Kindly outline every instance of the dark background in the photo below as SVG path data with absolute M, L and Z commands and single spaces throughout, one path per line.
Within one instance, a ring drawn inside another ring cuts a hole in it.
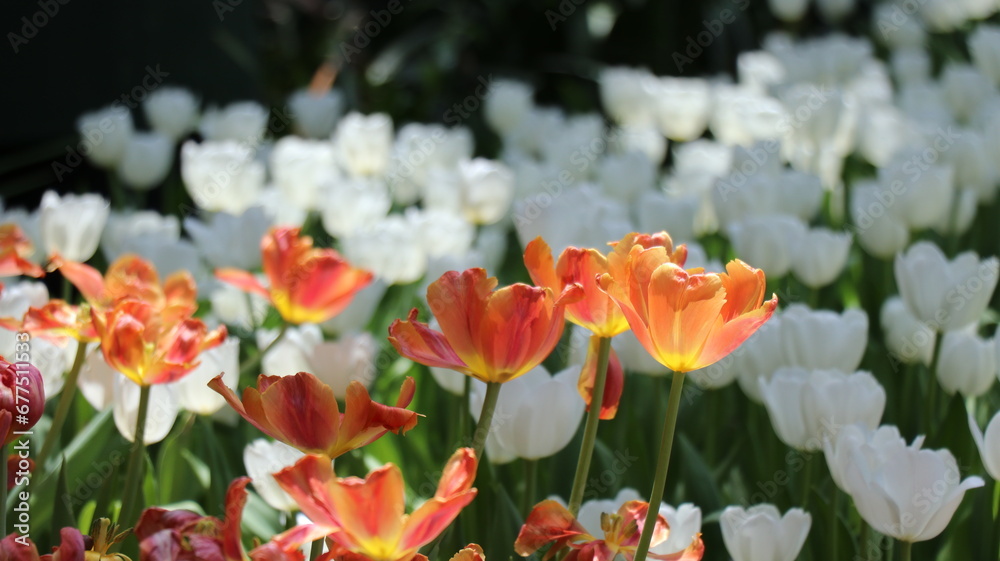
M 0 5 L 0 21 L 6 38 L 0 48 L 5 119 L 0 131 L 0 193 L 7 206 L 35 206 L 43 190 L 107 192 L 106 173 L 84 164 L 59 182 L 52 168 L 78 140 L 73 122 L 81 113 L 108 105 L 140 84 L 149 66 L 170 74 L 162 83 L 185 86 L 200 95 L 204 105 L 251 99 L 279 109 L 290 92 L 307 84 L 319 66 L 328 61 L 339 69 L 335 86 L 346 94 L 349 107 L 363 112 L 386 111 L 400 124 L 410 121 L 441 122 L 446 109 L 473 93 L 481 76 L 518 77 L 536 85 L 539 102 L 559 104 L 573 112 L 599 109 L 595 76 L 607 64 L 642 65 L 661 75 L 708 75 L 734 72 L 736 53 L 758 47 L 767 30 L 784 28 L 769 14 L 766 2 L 739 0 L 684 2 L 669 0 L 588 0 L 536 1 L 400 0 L 402 10 L 382 26 L 371 12 L 385 10 L 389 3 L 340 0 L 196 0 L 163 1 L 7 0 Z M 693 40 L 728 8 L 738 17 L 679 73 L 672 54 L 686 52 Z M 601 2 L 618 15 L 606 37 L 594 38 L 588 29 L 587 10 Z M 498 144 L 477 113 L 464 123 L 474 129 L 480 154 L 494 155 Z M 806 36 L 829 31 L 813 7 L 804 21 L 788 30 Z M 862 4 L 844 26 L 859 32 L 867 29 L 869 6 Z M 365 80 L 365 73 L 396 60 L 380 85 Z M 138 107 L 132 112 L 139 129 L 146 127 Z M 45 23 L 33 31 L 22 18 Z M 362 46 L 357 54 L 344 45 Z

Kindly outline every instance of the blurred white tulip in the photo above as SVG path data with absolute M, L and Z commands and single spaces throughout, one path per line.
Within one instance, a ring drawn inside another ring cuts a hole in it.
M 966 398 L 982 396 L 991 388 L 997 377 L 997 359 L 994 341 L 981 338 L 976 333 L 963 330 L 945 332 L 941 341 L 940 355 L 935 373 L 938 381 L 949 395 L 958 393 Z
M 374 337 L 368 332 L 342 334 L 336 341 L 324 341 L 320 328 L 309 323 L 288 329 L 282 339 L 267 351 L 262 360 L 262 372 L 274 376 L 286 376 L 308 371 L 333 389 L 335 397 L 345 399 L 348 386 L 353 381 L 358 381 L 368 388 L 375 379 L 375 359 L 378 347 Z M 269 330 L 259 330 L 257 337 L 258 347 L 266 348 L 277 334 Z
M 846 493 L 850 493 L 847 483 L 849 473 L 855 469 L 854 464 L 857 459 L 872 455 L 877 451 L 900 450 L 908 447 L 896 426 L 886 425 L 873 429 L 857 424 L 842 427 L 835 437 L 825 439 L 823 447 L 827 464 L 832 478 L 836 485 Z M 909 447 L 914 450 L 919 450 L 923 444 L 924 436 L 918 436 Z
M 105 168 L 112 168 L 123 158 L 128 141 L 132 135 L 134 130 L 133 121 L 129 110 L 125 107 L 117 105 L 103 108 L 97 111 L 85 113 L 78 118 L 76 125 L 78 131 L 82 138 L 79 151 L 89 158 L 95 165 Z
M 792 264 L 794 248 L 807 232 L 806 224 L 796 217 L 782 215 L 773 216 L 754 216 L 730 225 L 727 229 L 728 235 L 738 257 L 764 271 L 768 277 L 777 279 L 782 277 L 788 273 Z
M 969 425 L 971 433 L 976 444 L 983 464 L 988 474 L 995 480 L 1000 480 L 1000 412 L 992 417 L 987 426 L 984 434 L 973 416 L 969 414 Z
M 175 142 L 185 137 L 196 128 L 199 117 L 199 109 L 200 101 L 190 90 L 180 87 L 162 86 L 151 92 L 142 105 L 145 116 L 154 130 L 166 136 Z
M 40 225 L 44 250 L 48 254 L 58 253 L 64 258 L 71 261 L 84 262 L 90 259 L 96 251 L 110 211 L 110 205 L 103 197 L 93 194 L 76 195 L 68 194 L 61 197 L 53 191 L 46 191 L 42 198 L 40 209 Z
M 912 314 L 899 296 L 892 296 L 883 303 L 880 315 L 880 322 L 885 335 L 885 341 L 893 360 L 908 364 L 921 363 L 930 367 L 933 356 L 935 340 L 935 332 Z
M 1000 86 L 1000 27 L 988 24 L 983 24 L 977 26 L 967 39 L 969 50 L 973 61 L 980 72 L 991 79 L 995 85 Z
M 307 140 L 292 136 L 286 136 L 276 142 L 270 156 L 270 166 L 275 185 L 284 196 L 287 202 L 302 209 L 307 210 L 318 208 L 321 201 L 322 188 L 326 183 L 337 180 L 339 173 L 336 168 L 334 147 L 326 140 Z
M 341 313 L 321 324 L 324 330 L 337 334 L 351 332 L 365 331 L 383 297 L 387 288 L 387 284 L 379 280 L 375 280 L 355 294 L 350 303 Z
M 49 301 L 49 293 L 45 284 L 38 281 L 21 281 L 4 284 L 0 293 L 0 318 L 10 317 L 20 321 L 30 307 L 40 308 Z M 15 355 L 17 332 L 0 327 L 0 356 L 11 357 Z
M 383 220 L 369 225 L 342 240 L 343 253 L 354 266 L 368 270 L 389 284 L 408 284 L 421 278 L 426 270 L 428 258 L 421 237 L 413 235 L 413 226 L 410 220 L 400 214 L 391 214 Z
M 334 153 L 339 164 L 353 176 L 382 176 L 388 167 L 393 142 L 393 124 L 391 118 L 386 113 L 377 113 L 365 115 L 352 111 L 341 119 L 333 134 Z
M 795 249 L 791 267 L 793 274 L 807 286 L 815 289 L 825 286 L 835 281 L 840 275 L 846 265 L 852 241 L 851 234 L 844 232 L 835 232 L 825 228 L 811 228 L 799 242 Z
M 827 369 L 835 369 L 844 372 L 853 372 L 861 363 L 868 341 L 868 318 L 866 313 L 859 309 L 849 309 L 839 313 L 827 310 L 814 310 L 802 304 L 794 304 L 787 307 L 781 314 L 781 346 L 787 365 L 801 367 L 808 370 Z
M 756 402 L 763 403 L 763 398 L 760 388 L 760 380 L 770 380 L 779 369 L 788 365 L 785 353 L 782 349 L 783 342 L 782 313 L 777 313 L 730 355 L 736 361 L 733 367 L 738 373 L 738 382 L 745 395 Z
M 177 389 L 175 384 L 159 384 L 151 386 L 143 439 L 146 445 L 154 444 L 162 440 L 168 435 L 179 412 Z M 116 426 L 123 437 L 130 442 L 135 441 L 141 387 L 116 371 L 113 376 L 113 414 Z
M 199 129 L 202 135 L 206 141 L 231 141 L 248 146 L 254 146 L 260 142 L 266 130 L 269 116 L 269 111 L 260 104 L 253 101 L 244 101 L 232 103 L 223 108 L 211 107 L 206 110 L 202 118 Z
M 118 175 L 127 186 L 137 190 L 149 190 L 163 182 L 170 170 L 173 163 L 174 145 L 170 137 L 158 132 L 137 132 L 132 135 L 127 144 L 122 158 L 117 165 Z
M 922 241 L 914 244 L 905 252 L 896 256 L 894 266 L 896 281 L 901 297 L 915 317 L 937 331 L 949 331 L 959 329 L 978 321 L 989 302 L 997 283 L 999 262 L 995 257 L 982 260 L 973 252 L 963 252 L 950 261 L 933 242 Z
M 279 485 L 272 475 L 293 465 L 306 454 L 284 443 L 261 438 L 246 444 L 243 455 L 244 465 L 256 491 L 266 503 L 276 510 L 289 512 L 298 510 L 298 505 Z
M 201 353 L 198 358 L 200 364 L 188 374 L 174 384 L 180 408 L 201 415 L 211 415 L 226 406 L 225 399 L 207 386 L 209 382 L 222 373 L 222 382 L 235 391 L 239 381 L 239 358 L 240 338 L 228 337 L 222 344 Z
M 678 141 L 690 141 L 701 137 L 706 128 L 711 106 L 711 86 L 707 80 L 695 78 L 685 78 L 665 77 L 659 79 L 654 111 L 659 129 L 667 139 Z
M 223 211 L 238 215 L 253 205 L 260 196 L 264 187 L 265 173 L 264 165 L 255 159 L 254 151 L 251 147 L 230 140 L 219 142 L 208 141 L 200 143 L 188 141 L 183 144 L 181 151 L 181 177 L 190 196 L 199 208 L 209 211 Z
M 336 237 L 349 236 L 361 227 L 385 218 L 393 203 L 387 186 L 382 179 L 370 177 L 339 177 L 326 181 L 325 192 L 320 196 L 319 205 L 321 219 L 325 230 Z
M 798 557 L 811 527 L 811 515 L 799 508 L 792 508 L 782 516 L 779 510 L 773 504 L 758 504 L 748 508 L 729 506 L 721 513 L 720 522 L 724 543 L 729 554 L 736 561 L 791 561 Z
M 112 211 L 109 216 L 100 240 L 100 247 L 106 260 L 112 262 L 124 253 L 129 240 L 146 236 L 175 241 L 180 240 L 180 222 L 176 216 L 170 215 L 162 215 L 155 211 Z
M 269 221 L 262 208 L 252 207 L 238 215 L 222 212 L 213 214 L 203 219 L 188 217 L 184 219 L 184 228 L 201 254 L 212 268 L 231 267 L 246 270 L 254 270 L 259 268 L 261 264 L 260 242 L 270 227 Z
M 291 94 L 288 100 L 288 104 L 297 128 L 305 137 L 317 139 L 329 137 L 333 131 L 336 123 L 343 111 L 344 102 L 342 94 L 338 91 L 330 90 L 320 93 L 311 91 L 307 89 L 300 89 Z
M 511 133 L 515 127 L 528 117 L 533 106 L 533 89 L 527 84 L 512 80 L 494 80 L 484 100 L 484 113 L 486 121 L 499 135 L 505 136 Z

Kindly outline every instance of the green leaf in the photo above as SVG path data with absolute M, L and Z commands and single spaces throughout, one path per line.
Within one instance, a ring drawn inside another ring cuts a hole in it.
M 57 477 L 56 488 L 56 492 L 53 503 L 52 528 L 75 527 L 77 520 L 70 500 L 65 500 L 70 496 L 66 479 L 67 475 L 66 463 L 64 459 L 60 465 Z

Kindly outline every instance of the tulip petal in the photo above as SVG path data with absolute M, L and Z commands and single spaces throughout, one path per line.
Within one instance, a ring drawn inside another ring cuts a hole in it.
M 477 470 L 477 459 L 472 448 L 459 448 L 449 459 L 444 468 L 434 497 L 442 499 L 470 490 L 474 482 Z
M 427 292 L 428 305 L 439 324 L 444 337 L 461 361 L 469 367 L 470 371 L 482 374 L 487 370 L 486 365 L 491 364 L 481 356 L 482 347 L 476 337 L 481 331 L 487 309 L 487 305 L 498 282 L 496 278 L 489 277 L 484 269 L 474 268 L 460 273 L 453 271 L 447 272 L 429 286 Z
M 705 547 L 699 532 L 693 539 L 690 545 L 685 549 L 678 552 L 667 554 L 656 554 L 652 552 L 647 553 L 649 557 L 665 561 L 700 561 L 704 554 Z
M 425 324 L 416 321 L 418 312 L 414 307 L 406 321 L 396 320 L 392 323 L 389 329 L 390 336 L 389 341 L 400 355 L 428 366 L 446 368 L 466 373 L 470 373 L 468 366 L 454 351 L 448 339 L 442 334 L 431 329 Z
M 335 448 L 327 450 L 327 454 L 333 458 L 349 450 L 363 446 L 376 440 L 388 432 L 404 434 L 416 425 L 418 416 L 416 412 L 403 409 L 412 399 L 414 392 L 414 380 L 408 376 L 403 384 L 396 408 L 372 401 L 365 386 L 357 381 L 352 381 L 348 386 L 344 416 L 340 422 L 340 437 Z
M 697 369 L 714 363 L 731 353 L 759 329 L 773 314 L 777 307 L 777 296 L 773 295 L 771 300 L 767 301 L 761 307 L 740 316 L 714 329 L 701 353 Z
M 535 552 L 543 546 L 551 542 L 556 542 L 549 554 L 554 554 L 555 550 L 560 549 L 571 539 L 578 537 L 589 537 L 584 529 L 576 520 L 566 507 L 554 500 L 547 500 L 539 503 L 532 509 L 520 531 L 514 545 L 516 554 L 525 557 Z
M 340 527 L 340 517 L 333 504 L 329 490 L 335 479 L 330 458 L 320 455 L 306 455 L 292 466 L 275 473 L 273 477 L 281 487 L 299 506 L 304 514 L 315 523 L 311 527 L 301 526 L 282 534 L 282 543 L 294 544 L 296 546 L 329 534 Z M 321 536 L 316 536 L 320 529 L 327 532 Z M 298 541 L 301 536 L 308 536 L 307 540 Z
M 329 498 L 334 510 L 339 517 L 339 526 L 344 531 L 333 534 L 331 538 L 347 548 L 351 548 L 351 542 L 363 545 L 370 554 L 380 551 L 386 553 L 392 552 L 398 544 L 403 528 L 403 518 L 405 505 L 403 479 L 399 468 L 392 464 L 388 464 L 369 473 L 364 480 L 354 477 L 334 481 L 329 487 Z M 347 544 L 340 540 L 346 533 L 351 539 Z
M 223 373 L 208 382 L 208 387 L 222 396 L 231 407 L 247 421 L 266 434 L 280 440 L 287 440 L 284 435 L 279 432 L 269 423 L 266 413 L 260 403 L 260 394 L 258 388 L 248 387 L 243 392 L 242 400 L 223 382 Z M 261 374 L 258 378 L 258 386 L 264 386 L 266 381 L 269 377 Z
M 452 495 L 447 498 L 432 498 L 419 507 L 407 518 L 398 547 L 405 551 L 418 549 L 433 540 L 453 522 L 463 508 L 469 504 L 476 496 L 478 490 L 470 489 L 463 492 Z
M 612 347 L 609 351 L 609 358 L 599 418 L 603 420 L 613 419 L 616 415 L 623 390 L 624 378 L 624 370 L 615 350 Z M 595 335 L 590 338 L 586 360 L 582 368 L 577 386 L 578 392 L 586 404 L 589 412 L 597 371 L 597 355 L 600 338 Z
M 556 268 L 551 249 L 547 243 L 539 236 L 526 245 L 523 260 L 533 283 L 539 286 L 550 288 L 553 292 L 560 291 L 562 287 L 556 272 Z
M 246 271 L 232 268 L 221 268 L 215 271 L 215 277 L 221 281 L 234 286 L 244 291 L 262 296 L 269 299 L 270 295 L 268 291 L 257 279 L 254 275 Z
M 287 439 L 290 444 L 308 453 L 327 453 L 332 444 L 339 441 L 341 420 L 338 405 L 332 389 L 313 375 L 305 372 L 301 372 L 292 376 L 282 377 L 271 381 L 260 394 L 260 411 L 266 416 L 268 424 Z M 340 450 L 337 456 L 351 448 Z

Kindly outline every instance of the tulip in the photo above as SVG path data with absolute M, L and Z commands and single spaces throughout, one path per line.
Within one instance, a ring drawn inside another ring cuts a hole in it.
M 908 364 L 922 363 L 927 366 L 931 366 L 934 350 L 935 334 L 933 330 L 913 316 L 901 298 L 896 295 L 887 299 L 883 304 L 880 314 L 880 322 L 885 335 L 886 344 L 894 360 Z
M 903 222 L 912 230 L 920 230 L 934 225 L 941 221 L 950 219 L 950 211 L 955 194 L 956 176 L 954 166 L 945 164 L 939 165 L 930 165 L 919 174 L 913 174 L 910 167 L 913 157 L 919 157 L 924 151 L 914 148 L 906 148 L 898 152 L 879 172 L 876 201 L 864 200 L 863 212 L 857 215 L 859 227 L 867 228 L 870 221 L 884 213 L 891 214 Z
M 907 448 L 903 440 L 882 438 L 855 446 L 841 475 L 844 490 L 850 494 L 861 517 L 876 530 L 904 542 L 928 541 L 940 534 L 953 516 L 967 490 L 983 486 L 983 479 L 971 476 L 962 481 L 955 458 L 947 449 L 933 450 L 919 449 L 919 442 Z
M 325 183 L 325 192 L 319 201 L 320 212 L 324 229 L 337 237 L 347 237 L 369 224 L 385 219 L 392 205 L 392 200 L 387 186 L 384 181 L 378 178 L 356 177 L 343 177 Z
M 288 512 L 298 510 L 298 506 L 292 498 L 282 490 L 274 478 L 273 474 L 292 466 L 300 460 L 305 454 L 298 450 L 279 441 L 271 441 L 261 438 L 250 442 L 244 449 L 243 457 L 248 476 L 252 478 L 254 487 L 257 492 L 266 503 L 277 510 Z
M 20 227 L 14 223 L 0 224 L 0 277 L 9 276 L 25 275 L 35 277 L 40 277 L 44 275 L 42 268 L 27 259 L 34 251 L 33 244 Z
M 292 136 L 286 136 L 275 143 L 270 155 L 270 167 L 274 182 L 286 203 L 304 210 L 311 210 L 319 207 L 324 185 L 338 178 L 340 174 L 336 167 L 335 152 L 329 142 L 321 140 L 307 140 Z
M 262 208 L 252 207 L 237 215 L 222 212 L 216 213 L 204 221 L 192 217 L 184 218 L 184 228 L 193 241 L 199 252 L 212 267 L 221 268 L 229 267 L 250 270 L 257 269 L 261 264 L 260 240 L 267 234 L 270 224 Z
M 968 46 L 974 63 L 981 73 L 989 77 L 996 85 L 1000 85 L 1000 26 L 983 24 L 977 26 L 968 38 Z
M 231 103 L 222 109 L 211 107 L 204 112 L 199 129 L 203 137 L 208 141 L 232 141 L 247 145 L 255 145 L 260 142 L 266 130 L 269 116 L 269 111 L 259 103 L 251 101 L 244 101 Z
M 711 86 L 707 80 L 694 78 L 681 78 L 665 77 L 659 79 L 659 86 L 656 97 L 655 113 L 659 130 L 669 139 L 677 141 L 689 141 L 701 137 L 705 130 L 711 106 Z
M 343 112 L 344 100 L 340 92 L 332 90 L 320 92 L 309 89 L 301 89 L 292 93 L 288 100 L 288 104 L 297 128 L 305 137 L 319 139 L 329 137 L 333 130 L 337 120 Z
M 405 514 L 404 482 L 399 468 L 390 463 L 369 473 L 364 480 L 356 477 L 335 478 L 330 462 L 322 456 L 306 456 L 293 466 L 274 475 L 281 486 L 299 505 L 312 524 L 295 528 L 274 539 L 286 549 L 326 536 L 331 547 L 331 558 L 353 554 L 383 561 L 410 561 L 420 548 L 435 539 L 473 499 L 478 491 L 472 487 L 476 471 L 477 458 L 470 448 L 461 448 L 454 453 L 445 466 L 435 494 L 410 514 Z
M 408 284 L 419 280 L 426 272 L 428 261 L 424 240 L 414 232 L 414 224 L 405 216 L 394 213 L 384 219 L 358 230 L 342 241 L 344 253 L 352 263 L 372 272 L 377 277 L 388 284 Z
M 623 390 L 624 378 L 624 369 L 613 348 L 609 348 L 607 362 L 605 386 L 601 399 L 598 415 L 600 419 L 613 419 L 616 415 Z M 601 339 L 596 336 L 591 336 L 585 361 L 581 369 L 577 385 L 578 393 L 586 405 L 589 412 L 594 401 L 595 385 L 597 378 L 597 373 L 601 359 L 600 354 Z
M 452 170 L 442 170 L 432 175 L 429 184 L 424 191 L 424 204 L 426 208 L 448 210 L 462 215 L 470 222 L 477 224 L 494 224 L 501 220 L 507 213 L 510 208 L 514 192 L 514 176 L 506 166 L 498 162 L 482 158 L 476 158 L 469 161 L 462 161 Z
M 896 256 L 894 265 L 897 284 L 902 298 L 913 315 L 936 331 L 941 332 L 956 330 L 977 322 L 989 302 L 997 283 L 1000 264 L 996 258 L 980 260 L 974 252 L 964 252 L 952 260 L 948 260 L 940 249 L 932 242 L 916 242 L 907 251 Z
M 525 246 L 533 239 L 540 236 L 558 253 L 571 246 L 582 247 L 602 247 L 611 239 L 619 239 L 626 233 L 632 230 L 627 208 L 621 201 L 605 196 L 601 190 L 592 184 L 584 184 L 564 189 L 559 197 L 550 198 L 539 195 L 516 202 L 513 208 L 513 220 L 520 242 Z
M 195 283 L 189 272 L 181 272 L 168 276 L 161 285 L 156 268 L 147 260 L 127 253 L 110 265 L 103 277 L 99 271 L 85 264 L 66 260 L 57 255 L 53 257 L 50 266 L 59 270 L 80 292 L 92 309 L 92 313 L 99 314 L 106 312 L 123 300 L 138 300 L 148 303 L 158 311 L 170 310 L 169 318 L 181 317 L 193 314 L 197 308 Z
M 54 299 L 49 301 L 40 307 L 30 307 L 23 315 L 23 320 L 19 321 L 12 317 L 0 317 L 0 327 L 14 331 L 26 331 L 37 337 L 61 344 L 68 338 L 84 343 L 100 341 L 91 320 L 89 307 L 69 304 L 62 300 Z
M 931 63 L 929 55 L 922 46 L 917 48 L 910 47 L 897 49 L 892 52 L 890 60 L 891 69 L 896 82 L 904 86 L 914 84 L 928 83 L 931 72 Z
M 306 453 L 326 455 L 331 458 L 373 442 L 388 432 L 404 434 L 417 424 L 417 413 L 404 409 L 412 399 L 415 385 L 410 377 L 404 381 L 395 408 L 372 401 L 365 387 L 357 381 L 348 386 L 345 409 L 342 415 L 331 388 L 309 373 L 301 372 L 292 376 L 283 377 L 259 375 L 257 388 L 249 387 L 244 390 L 241 401 L 230 388 L 225 386 L 219 374 L 208 386 L 217 392 L 245 419 L 263 432 Z
M 179 405 L 183 409 L 201 415 L 213 415 L 227 404 L 224 399 L 216 393 L 209 390 L 207 384 L 222 371 L 223 384 L 231 388 L 237 385 L 239 378 L 239 358 L 240 340 L 235 337 L 227 337 L 219 346 L 203 351 L 199 357 L 200 364 L 177 383 L 175 388 Z
M 969 122 L 971 118 L 975 116 L 982 104 L 994 94 L 994 86 L 991 80 L 972 65 L 948 61 L 942 70 L 939 81 L 942 88 L 945 101 L 949 106 L 956 121 L 963 122 Z
M 512 133 L 517 125 L 528 118 L 533 105 L 533 91 L 531 86 L 522 82 L 510 80 L 497 80 L 492 82 L 484 100 L 484 116 L 491 128 L 503 137 Z
M 89 148 L 86 155 L 95 164 L 104 168 L 113 168 L 123 157 L 128 140 L 133 133 L 133 121 L 130 113 L 126 107 L 120 106 L 109 106 L 93 112 L 86 113 L 80 116 L 76 123 L 77 129 L 82 138 L 81 143 Z
M 158 88 L 151 92 L 143 104 L 143 110 L 146 117 L 153 129 L 176 142 L 186 136 L 196 128 L 199 115 L 199 100 L 191 91 L 185 88 L 168 86 Z
M 162 183 L 173 165 L 174 145 L 169 136 L 156 132 L 152 133 L 136 133 L 130 138 L 121 161 L 117 165 L 117 173 L 126 186 L 139 190 L 148 190 Z
M 324 341 L 319 327 L 309 324 L 304 324 L 296 328 L 288 329 L 284 337 L 265 353 L 262 363 L 262 372 L 275 376 L 287 376 L 302 371 L 308 371 L 332 388 L 337 399 L 344 400 L 351 381 L 357 381 L 368 387 L 375 378 L 375 362 L 378 346 L 373 336 L 367 332 L 342 334 L 337 341 Z M 258 348 L 266 348 L 274 340 L 275 332 L 258 332 Z
M 335 333 L 357 333 L 365 330 L 369 324 L 388 287 L 384 282 L 376 280 L 357 292 L 349 305 L 339 314 L 320 325 L 325 331 Z
M 782 124 L 788 122 L 786 111 L 780 101 L 743 85 L 716 85 L 714 89 L 714 108 L 709 118 L 709 127 L 716 139 L 724 144 L 749 146 L 758 141 L 779 139 L 783 131 Z
M 141 406 L 141 397 L 142 387 L 134 383 L 119 373 L 114 373 L 113 378 L 113 417 L 120 434 L 135 445 L 140 432 L 143 446 L 160 442 L 168 435 L 180 411 L 177 388 L 175 384 L 159 384 L 149 387 L 149 400 L 142 428 L 138 426 Z
M 760 504 L 746 508 L 735 506 L 726 507 L 720 518 L 724 543 L 729 554 L 736 561 L 754 561 L 773 560 L 790 561 L 796 558 L 803 547 L 811 525 L 811 515 L 799 508 L 792 508 L 782 516 L 779 510 L 773 504 Z
M 53 547 L 50 554 L 39 557 L 36 545 L 31 540 L 27 534 L 22 535 L 13 533 L 0 540 L 0 558 L 15 561 L 37 561 L 41 560 L 50 561 L 54 559 L 59 561 L 74 560 L 99 561 L 119 561 L 120 557 L 113 557 L 109 555 L 103 555 L 94 547 L 87 551 L 83 535 L 75 528 L 66 527 L 60 530 L 60 547 Z M 92 551 L 98 555 L 91 556 Z M 126 556 L 123 560 L 129 560 Z
M 997 354 L 994 340 L 985 340 L 977 335 L 963 330 L 945 333 L 942 338 L 939 350 L 940 356 L 937 361 L 935 376 L 947 394 L 952 395 L 957 392 L 966 398 L 982 396 L 991 388 L 997 377 Z
M 738 372 L 737 376 L 738 382 L 745 395 L 755 402 L 763 403 L 763 398 L 760 392 L 759 380 L 770 380 L 781 367 L 788 366 L 788 360 L 783 349 L 785 331 L 782 327 L 783 313 L 773 317 L 731 355 Z
M 57 253 L 72 261 L 84 262 L 91 258 L 96 251 L 109 214 L 109 203 L 98 195 L 66 195 L 61 197 L 53 191 L 47 191 L 43 196 L 40 208 L 40 220 L 43 242 L 48 254 Z
M 888 449 L 889 447 L 906 448 L 907 444 L 901 436 L 898 427 L 890 425 L 883 425 L 873 430 L 858 424 L 845 426 L 835 435 L 823 439 L 823 447 L 826 460 L 832 479 L 837 486 L 846 493 L 850 492 L 847 485 L 848 474 L 853 468 L 856 450 L 862 450 L 864 454 L 872 454 L 874 450 Z M 918 436 L 909 447 L 915 450 L 919 450 L 923 444 L 924 436 Z
M 127 248 L 133 240 L 149 237 L 163 240 L 180 241 L 180 222 L 176 216 L 169 215 L 165 216 L 155 211 L 112 211 L 109 216 L 100 240 L 100 247 L 105 258 L 109 263 L 116 260 L 122 255 L 129 252 Z
M 293 324 L 322 322 L 340 313 L 350 302 L 354 294 L 369 283 L 372 277 L 371 273 L 351 267 L 335 250 L 314 248 L 311 236 L 300 236 L 300 228 L 274 227 L 261 241 L 264 269 L 270 284 L 266 289 L 253 275 L 245 271 L 233 269 L 219 269 L 216 274 L 219 279 L 239 287 L 244 290 L 268 298 L 286 322 Z
M 34 366 L 22 361 L 12 363 L 0 356 L 0 433 L 3 437 L 4 446 L 21 437 L 15 433 L 29 431 L 38 421 L 44 412 L 45 396 L 41 372 Z M 21 352 L 13 356 L 17 358 Z
M 383 112 L 366 115 L 355 112 L 351 112 L 342 118 L 332 136 L 334 151 L 339 164 L 353 176 L 380 176 L 384 174 L 389 162 L 390 152 L 393 142 L 393 125 L 391 117 Z
M 852 188 L 851 207 L 852 223 L 858 225 L 856 232 L 859 245 L 869 253 L 881 259 L 888 259 L 906 247 L 910 239 L 909 229 L 905 220 L 897 216 L 892 212 L 887 212 L 886 206 L 879 200 L 885 197 L 882 187 L 874 182 L 859 182 Z
M 859 309 L 849 309 L 839 314 L 828 310 L 813 310 L 804 305 L 794 304 L 784 310 L 781 315 L 781 347 L 785 361 L 783 365 L 803 367 L 808 370 L 827 369 L 835 369 L 844 372 L 852 372 L 857 369 L 863 357 L 867 345 L 868 319 L 866 312 Z
M 208 211 L 222 211 L 237 215 L 254 205 L 263 194 L 266 171 L 263 163 L 254 159 L 254 150 L 249 146 L 231 141 L 205 141 L 200 144 L 189 140 L 182 145 L 180 156 L 181 162 L 181 176 L 188 193 L 199 208 Z
M 671 251 L 669 246 L 654 246 L 632 245 L 635 236 L 631 235 L 623 239 L 608 258 L 608 272 L 601 277 L 600 285 L 621 307 L 631 328 L 648 352 L 673 372 L 685 372 L 710 365 L 730 353 L 758 329 L 773 313 L 777 305 L 777 296 L 764 303 L 764 273 L 739 261 L 733 261 L 727 267 L 727 274 L 700 273 L 696 270 L 686 271 L 676 262 L 683 263 L 683 253 Z
M 842 426 L 860 424 L 874 430 L 880 422 L 885 407 L 886 395 L 884 390 L 870 373 L 861 371 L 849 374 L 834 370 L 818 370 L 808 371 L 801 368 L 782 368 L 769 381 L 761 380 L 760 385 L 762 396 L 776 433 L 785 444 L 797 449 L 811 452 L 821 449 L 825 438 L 834 438 Z
M 969 418 L 969 426 L 984 466 L 988 474 L 995 480 L 1000 480 L 1000 413 L 994 415 L 987 426 L 984 434 L 974 417 L 970 413 Z
M 603 513 L 601 517 L 602 539 L 593 535 L 563 506 L 555 500 L 547 500 L 537 504 L 528 516 L 515 542 L 515 552 L 522 557 L 528 557 L 546 544 L 552 543 L 551 554 L 569 547 L 565 560 L 570 561 L 596 561 L 615 558 L 618 554 L 628 561 L 635 559 L 641 530 L 649 509 L 648 504 L 637 500 L 625 502 L 614 514 Z M 696 561 L 702 558 L 705 548 L 698 533 L 685 549 L 670 555 L 656 556 L 659 560 Z M 652 532 L 654 546 L 667 541 L 671 532 L 666 520 L 662 515 L 656 514 L 654 521 L 655 528 Z
M 794 275 L 810 288 L 817 289 L 832 283 L 839 277 L 847 263 L 852 239 L 851 234 L 844 232 L 836 232 L 823 228 L 811 228 L 794 248 L 791 269 Z
M 655 110 L 658 106 L 656 99 L 662 89 L 657 78 L 646 69 L 622 67 L 611 67 L 603 70 L 599 76 L 598 83 L 601 100 L 606 111 L 616 123 L 625 126 L 642 127 L 651 125 L 655 119 Z
M 416 123 L 410 123 L 402 127 L 397 133 L 385 179 L 386 179 L 394 201 L 402 205 L 411 205 L 422 195 L 423 189 L 429 185 L 430 172 L 436 169 L 447 170 L 454 169 L 459 162 L 471 159 L 473 154 L 473 143 L 471 132 L 465 127 L 446 128 L 440 125 L 427 125 Z
M 802 221 L 794 217 L 781 215 L 782 216 L 753 217 L 728 226 L 728 237 L 732 241 L 736 254 L 760 266 L 768 275 L 779 278 L 788 273 L 791 268 L 796 249 L 807 234 L 807 228 Z
M 30 309 L 44 306 L 49 300 L 48 288 L 42 283 L 34 281 L 23 281 L 0 286 L 0 330 L 0 355 L 9 356 L 14 354 L 17 341 L 17 333 L 21 330 L 22 322 L 20 318 L 24 318 Z

